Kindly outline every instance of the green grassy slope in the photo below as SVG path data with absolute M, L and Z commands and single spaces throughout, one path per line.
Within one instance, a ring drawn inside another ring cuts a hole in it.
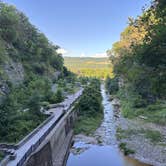
M 109 62 L 108 58 L 99 58 L 83 57 L 85 58 L 79 57 L 64 57 L 64 62 L 66 67 L 73 72 L 79 75 L 80 76 L 94 77 L 101 78 L 106 78 L 107 76 L 108 75 L 112 77 L 113 75 L 111 66 Z

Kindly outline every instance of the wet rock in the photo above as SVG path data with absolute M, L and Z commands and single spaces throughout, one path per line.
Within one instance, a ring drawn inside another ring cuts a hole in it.
M 79 155 L 89 149 L 91 147 L 81 147 L 75 148 L 77 147 L 72 147 L 70 151 L 73 155 Z
M 142 119 L 146 120 L 147 118 L 148 117 L 142 116 L 140 114 L 139 118 Z
M 109 98 L 109 99 L 111 102 L 114 98 L 114 96 L 110 95 Z
M 78 134 L 80 135 L 76 135 L 74 138 L 74 141 L 77 142 L 83 142 L 87 144 L 98 144 L 98 141 L 93 137 L 86 136 L 82 134 Z

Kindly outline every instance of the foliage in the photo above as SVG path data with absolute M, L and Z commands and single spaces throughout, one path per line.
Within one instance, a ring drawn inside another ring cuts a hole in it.
M 0 131 L 1 129 L 0 137 L 0 141 L 5 142 L 16 142 L 22 138 L 43 121 L 46 117 L 46 116 L 41 114 L 40 109 L 40 104 L 41 98 L 39 94 L 40 91 L 31 93 L 32 89 L 30 89 L 27 93 L 28 87 L 22 87 L 18 88 L 14 86 L 11 90 L 10 94 L 6 97 L 4 101 L 0 106 L 0 117 L 1 115 L 0 124 Z
M 42 33 L 34 26 L 30 23 L 28 19 L 23 13 L 19 11 L 13 6 L 7 4 L 0 1 L 0 88 L 4 86 L 6 87 L 5 95 L 2 102 L 0 106 L 0 142 L 16 142 L 23 138 L 27 134 L 31 131 L 47 118 L 47 117 L 40 112 L 41 106 L 43 102 L 48 103 L 55 102 L 59 102 L 63 100 L 62 92 L 59 89 L 55 94 L 51 89 L 53 82 L 57 81 L 57 75 L 59 75 L 63 80 L 65 76 L 69 82 L 75 82 L 74 75 L 66 69 L 63 65 L 63 59 L 61 55 L 57 53 L 58 46 L 53 45 L 46 37 L 43 33 Z M 22 65 L 24 69 L 21 69 L 24 79 L 19 83 L 13 83 L 11 79 L 10 74 L 6 70 L 5 66 L 13 63 L 17 63 Z
M 161 0 L 154 0 L 149 8 L 143 11 L 143 14 L 135 19 L 130 18 L 128 27 L 122 32 L 120 41 L 119 41 L 114 44 L 112 49 L 107 51 L 107 52 L 114 67 L 114 71 L 115 75 L 123 79 L 124 83 L 125 83 L 121 91 L 119 96 L 122 101 L 123 112 L 125 116 L 129 117 L 135 114 L 137 115 L 139 111 L 137 110 L 145 110 L 140 112 L 144 114 L 151 114 L 147 110 L 149 105 L 158 105 L 157 102 L 159 100 L 164 101 L 166 97 L 166 47 L 165 42 L 166 44 L 166 3 Z M 161 119 L 161 123 L 163 123 L 163 118 L 166 121 L 165 113 L 166 114 L 164 109 L 153 112 L 155 116 L 162 118 Z M 160 118 L 152 118 L 155 122 L 160 121 Z
M 107 90 L 110 94 L 116 94 L 119 89 L 118 80 L 118 78 L 116 77 L 113 78 L 107 77 L 105 82 L 105 86 Z
M 80 99 L 79 102 L 76 107 L 79 111 L 79 114 L 82 116 L 95 116 L 97 114 L 102 112 L 102 107 L 101 100 L 102 100 L 100 92 L 100 82 L 96 79 L 92 80 L 89 86 L 85 87 L 83 94 Z
M 79 81 L 80 81 L 82 85 L 86 85 L 89 81 L 89 78 L 87 77 L 79 77 Z
M 155 130 L 144 130 L 142 129 L 141 133 L 144 133 L 146 138 L 151 139 L 149 140 L 153 143 L 158 143 L 163 141 L 164 139 L 164 137 L 159 131 Z
M 58 46 L 53 46 L 48 40 L 45 36 L 45 35 L 38 31 L 34 26 L 30 24 L 27 17 L 22 13 L 18 11 L 15 7 L 7 5 L 7 4 L 0 2 L 0 40 L 4 49 L 6 53 L 12 60 L 17 61 L 21 61 L 28 73 L 29 72 L 33 72 L 40 75 L 53 74 L 53 71 L 58 70 L 62 70 L 63 68 L 63 59 L 56 51 L 58 48 Z
M 125 143 L 120 143 L 119 148 L 123 151 L 124 155 L 134 154 L 135 152 L 135 151 L 130 149 L 126 147 L 128 145 Z
M 122 34 L 119 42 L 114 45 L 112 50 L 107 52 L 110 54 L 110 58 L 114 64 L 114 70 L 117 75 L 122 75 L 126 82 L 130 84 L 132 91 L 137 91 L 140 96 L 145 100 L 146 100 L 150 103 L 154 101 L 157 98 L 165 98 L 166 91 L 165 82 L 166 74 L 165 47 L 166 26 L 165 24 L 166 6 L 160 0 L 158 4 L 155 0 L 149 9 L 145 10 L 141 16 L 136 19 L 132 21 Z M 124 43 L 129 46 L 125 46 L 118 43 Z
M 75 125 L 74 132 L 76 134 L 85 133 L 83 134 L 89 135 L 93 133 L 99 126 L 101 122 L 103 117 L 102 114 L 97 115 L 99 116 L 95 116 L 95 119 L 94 117 L 80 116 L 78 120 L 77 120 Z
M 103 111 L 102 103 L 102 99 L 100 91 L 100 81 L 96 79 L 92 79 L 87 87 L 85 87 L 83 94 L 80 98 L 78 102 L 75 107 L 79 114 L 79 117 L 77 122 L 75 126 L 75 129 L 76 133 L 80 133 L 82 132 L 86 134 L 90 134 L 92 132 L 96 130 L 100 123 L 102 118 L 102 109 Z
M 113 76 L 112 69 L 108 61 L 108 58 L 89 58 L 71 57 L 65 57 L 64 60 L 65 66 L 67 66 L 67 68 L 78 75 L 78 76 L 83 77 L 93 77 L 105 79 L 107 76 L 108 74 L 111 78 Z
M 60 90 L 59 88 L 55 94 L 56 98 L 55 103 L 59 103 L 63 101 L 64 100 L 64 96 L 63 96 L 61 88 Z

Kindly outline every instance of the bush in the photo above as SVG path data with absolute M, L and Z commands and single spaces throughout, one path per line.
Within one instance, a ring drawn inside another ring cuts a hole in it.
M 62 102 L 64 100 L 64 96 L 63 96 L 61 88 L 60 90 L 59 88 L 55 94 L 56 98 L 56 101 L 54 102 L 58 103 Z
M 151 141 L 151 142 L 155 143 L 162 142 L 164 140 L 164 136 L 158 131 L 154 130 L 143 130 L 142 132 L 145 134 L 146 138 L 150 139 Z
M 125 146 L 128 144 L 124 143 L 120 143 L 119 148 L 123 151 L 124 155 L 128 155 L 136 153 L 135 152 L 135 151 L 130 149 Z
M 100 91 L 100 81 L 96 79 L 92 79 L 87 87 L 85 87 L 83 94 L 80 98 L 78 102 L 75 107 L 76 110 L 78 110 L 78 113 L 79 117 L 77 122 L 75 126 L 75 131 L 77 134 L 83 132 L 81 133 L 89 134 L 93 131 L 95 131 L 99 125 L 101 121 L 102 117 L 102 109 L 103 111 L 102 103 L 102 99 Z
M 93 81 L 86 87 L 85 88 L 83 94 L 80 99 L 78 105 L 77 103 L 77 107 L 79 111 L 80 115 L 85 116 L 94 116 L 99 113 L 101 113 L 103 108 L 102 107 L 102 102 L 101 104 L 102 99 L 100 91 L 100 82 L 98 81 Z
M 107 90 L 109 93 L 110 94 L 116 94 L 118 91 L 119 90 L 118 79 L 117 77 L 112 78 L 112 79 L 109 77 L 107 77 L 105 82 L 105 86 Z

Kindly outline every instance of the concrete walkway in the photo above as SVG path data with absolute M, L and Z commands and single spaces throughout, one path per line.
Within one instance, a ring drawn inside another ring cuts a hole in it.
M 34 146 L 41 137 L 42 139 L 42 137 L 56 121 L 58 121 L 61 116 L 63 115 L 64 111 L 68 111 L 69 107 L 70 109 L 71 103 L 72 105 L 81 94 L 82 94 L 83 89 L 82 87 L 79 91 L 74 94 L 68 96 L 66 100 L 65 98 L 65 101 L 61 103 L 62 105 L 63 103 L 64 107 L 59 107 L 50 109 L 49 111 L 53 113 L 54 117 L 45 125 L 33 136 L 23 145 L 19 148 L 20 149 L 15 150 L 16 157 L 14 160 L 8 161 L 10 162 L 6 165 L 8 166 L 16 166 L 19 162 L 24 156 L 26 152 L 30 149 L 33 144 Z

